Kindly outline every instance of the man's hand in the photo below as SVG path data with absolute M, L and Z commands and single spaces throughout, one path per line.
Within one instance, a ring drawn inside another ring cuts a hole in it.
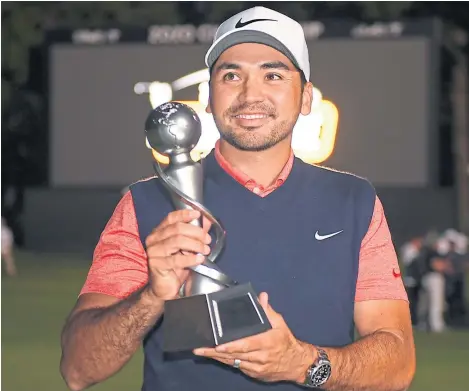
M 209 244 L 211 240 L 209 233 L 210 223 L 204 219 L 204 229 L 189 223 L 200 217 L 200 212 L 191 210 L 178 210 L 168 214 L 161 224 L 156 228 L 152 232 L 146 239 L 147 253 L 149 265 L 149 287 L 152 293 L 161 300 L 168 300 L 176 298 L 181 287 L 187 278 L 189 272 L 188 267 L 195 266 L 202 263 L 210 251 Z
M 307 369 L 315 361 L 316 353 L 311 346 L 296 339 L 285 322 L 282 316 L 273 310 L 269 304 L 267 293 L 260 293 L 259 300 L 273 328 L 266 332 L 221 345 L 215 348 L 203 348 L 194 350 L 194 354 L 211 358 L 226 364 L 232 366 L 235 359 L 242 360 L 239 369 L 249 376 L 266 382 L 287 381 L 303 383 Z

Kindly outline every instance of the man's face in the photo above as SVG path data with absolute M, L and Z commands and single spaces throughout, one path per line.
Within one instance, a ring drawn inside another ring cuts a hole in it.
M 222 138 L 237 149 L 249 151 L 260 151 L 265 150 L 285 140 L 291 142 L 292 131 L 300 113 L 307 116 L 311 109 L 312 85 L 307 83 L 302 93 L 300 74 L 288 58 L 278 51 L 266 45 L 250 43 L 235 45 L 223 52 L 213 67 L 210 82 L 210 98 L 207 112 L 212 113 L 216 124 Z

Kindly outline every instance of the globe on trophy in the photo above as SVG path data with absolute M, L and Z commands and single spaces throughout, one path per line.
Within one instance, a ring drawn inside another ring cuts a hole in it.
M 190 154 L 200 138 L 202 130 L 200 120 L 196 112 L 187 105 L 177 102 L 168 102 L 157 107 L 150 112 L 145 123 L 145 132 L 148 143 L 156 152 L 169 157 L 169 164 L 163 169 L 158 160 L 154 160 L 153 165 L 157 176 L 168 192 L 175 209 L 196 209 L 211 222 L 215 237 L 210 253 L 203 263 L 191 268 L 188 278 L 180 289 L 180 298 L 165 301 L 162 326 L 163 330 L 163 351 L 168 352 L 178 352 L 191 350 L 201 347 L 213 347 L 231 341 L 260 333 L 271 329 L 271 325 L 250 283 L 238 283 L 225 274 L 216 263 L 224 247 L 226 236 L 224 227 L 203 204 L 203 166 L 201 161 L 194 161 Z M 202 227 L 202 218 L 191 223 Z

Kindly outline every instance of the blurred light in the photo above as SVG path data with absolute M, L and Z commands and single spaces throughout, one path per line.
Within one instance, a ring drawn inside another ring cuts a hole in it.
M 149 97 L 151 105 L 153 109 L 166 102 L 171 101 L 172 97 L 172 86 L 168 83 L 152 82 L 149 87 Z
M 198 89 L 199 94 L 198 96 L 198 100 L 203 106 L 207 106 L 209 101 L 209 83 L 207 82 L 203 82 L 199 84 Z
M 323 162 L 331 155 L 334 150 L 339 116 L 336 106 L 331 102 L 323 99 L 317 108 L 313 108 L 311 114 L 307 116 L 300 116 L 299 120 L 294 129 L 293 133 L 292 148 L 295 153 L 295 155 L 307 163 L 316 164 Z
M 182 77 L 178 79 L 172 83 L 172 87 L 177 91 L 194 85 L 209 81 L 210 76 L 208 68 L 201 70 L 197 71 L 190 74 Z
M 166 156 L 159 153 L 155 150 L 150 148 L 152 152 L 153 158 L 163 165 L 168 165 L 169 163 L 169 158 Z
M 135 84 L 134 89 L 135 94 L 140 95 L 146 92 L 148 92 L 148 87 L 144 84 L 148 84 L 143 82 L 139 82 Z
M 295 155 L 307 163 L 316 164 L 323 162 L 331 155 L 334 149 L 336 137 L 339 115 L 338 109 L 333 102 L 323 99 L 323 93 L 317 88 L 313 88 L 311 113 L 306 116 L 300 115 L 293 131 L 292 145 Z M 156 82 L 149 84 L 150 105 L 154 108 L 165 102 L 171 101 L 173 92 L 198 84 L 198 101 L 178 101 L 191 107 L 197 112 L 202 124 L 202 134 L 199 141 L 191 154 L 196 161 L 210 153 L 220 136 L 212 115 L 205 112 L 209 99 L 209 69 L 203 69 L 180 78 L 171 84 Z M 154 158 L 163 164 L 168 164 L 168 158 L 152 150 Z M 134 88 L 135 92 L 143 90 L 138 82 Z M 151 149 L 147 141 L 146 146 Z

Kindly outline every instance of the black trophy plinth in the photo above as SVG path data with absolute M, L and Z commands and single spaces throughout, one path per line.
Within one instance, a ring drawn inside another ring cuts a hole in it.
M 272 328 L 263 309 L 258 301 L 257 296 L 250 283 L 226 288 L 213 293 L 196 295 L 168 301 L 165 303 L 163 324 L 163 350 L 168 353 L 186 351 L 202 347 L 212 347 L 235 340 L 261 333 Z

